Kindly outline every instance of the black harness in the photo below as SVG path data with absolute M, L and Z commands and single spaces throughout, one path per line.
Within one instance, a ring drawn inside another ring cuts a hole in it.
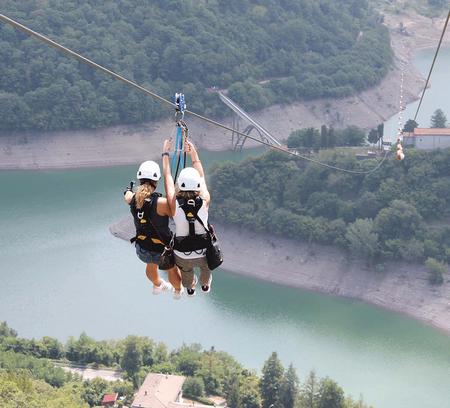
M 150 198 L 145 200 L 142 208 L 138 209 L 136 205 L 135 195 L 130 202 L 130 210 L 133 217 L 136 230 L 136 236 L 130 240 L 132 242 L 136 242 L 144 249 L 156 252 L 162 253 L 171 240 L 172 235 L 169 226 L 169 218 L 166 216 L 161 216 L 157 214 L 157 202 L 161 194 L 155 192 L 151 194 Z
M 178 251 L 187 253 L 204 249 L 208 246 L 210 240 L 209 236 L 206 232 L 203 234 L 195 234 L 195 221 L 199 220 L 198 213 L 203 204 L 203 201 L 201 197 L 197 197 L 193 199 L 176 198 L 179 206 L 184 212 L 187 221 L 189 225 L 189 236 L 176 236 L 174 242 L 174 249 L 178 250 Z

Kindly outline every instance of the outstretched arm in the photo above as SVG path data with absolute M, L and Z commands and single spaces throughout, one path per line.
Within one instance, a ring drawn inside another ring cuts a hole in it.
M 197 170 L 202 178 L 204 178 L 205 177 L 203 167 L 200 160 L 198 153 L 195 147 L 192 142 L 188 141 L 187 140 L 185 146 L 185 150 L 189 155 L 190 157 L 192 162 L 192 166 Z
M 169 209 L 170 215 L 174 217 L 176 208 L 175 203 L 176 199 L 174 181 L 171 174 L 169 158 L 169 153 L 171 149 L 172 144 L 170 139 L 165 141 L 163 147 L 163 154 L 162 159 L 163 169 L 164 183 L 167 200 L 167 202 Z
M 200 175 L 202 179 L 202 184 L 201 195 L 205 200 L 208 206 L 209 205 L 210 199 L 210 194 L 207 187 L 206 183 L 204 170 L 197 151 L 194 145 L 190 141 L 186 141 L 185 148 L 186 151 L 189 155 L 191 159 L 193 168 L 197 170 Z

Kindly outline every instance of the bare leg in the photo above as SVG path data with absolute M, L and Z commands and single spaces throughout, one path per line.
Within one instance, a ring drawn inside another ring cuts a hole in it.
M 177 266 L 175 266 L 167 271 L 168 275 L 169 282 L 171 283 L 175 290 L 175 291 L 180 292 L 181 288 L 181 274 Z
M 155 287 L 159 287 L 162 283 L 159 277 L 158 268 L 156 264 L 148 263 L 146 267 L 146 274 L 148 279 L 152 282 Z

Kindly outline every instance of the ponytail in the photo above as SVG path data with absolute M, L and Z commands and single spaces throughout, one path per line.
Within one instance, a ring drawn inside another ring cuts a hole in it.
M 143 206 L 146 199 L 149 198 L 156 188 L 156 184 L 154 181 L 150 180 L 144 182 L 144 183 L 139 186 L 135 194 L 136 206 L 137 209 L 141 209 Z

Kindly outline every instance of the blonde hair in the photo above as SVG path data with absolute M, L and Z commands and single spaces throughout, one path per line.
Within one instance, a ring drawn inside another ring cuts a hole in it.
M 149 198 L 156 188 L 156 183 L 152 181 L 147 181 L 145 182 L 139 186 L 135 194 L 136 208 L 140 210 L 143 206 L 146 199 Z
M 183 198 L 188 200 L 190 199 L 194 199 L 198 196 L 200 196 L 200 191 L 184 191 L 180 190 L 179 186 L 177 184 L 175 188 L 176 197 L 179 198 Z

